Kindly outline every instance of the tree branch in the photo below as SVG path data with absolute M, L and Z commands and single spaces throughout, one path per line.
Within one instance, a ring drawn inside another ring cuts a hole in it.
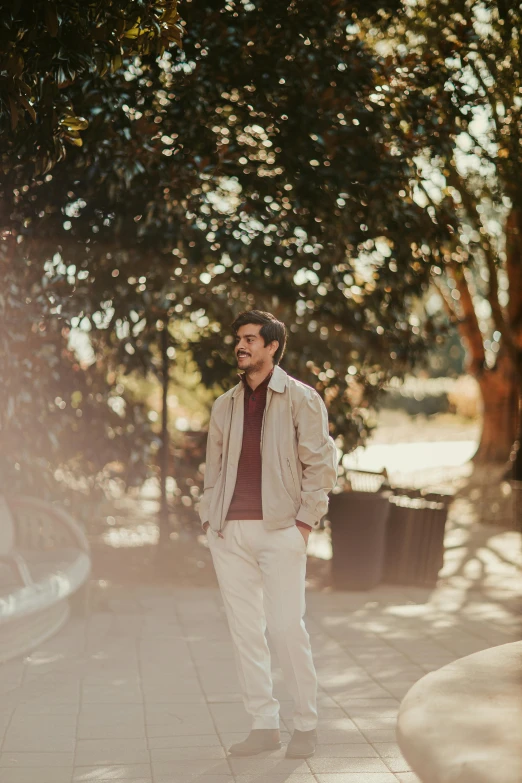
M 484 255 L 489 274 L 489 282 L 486 296 L 491 308 L 493 322 L 496 328 L 502 335 L 508 348 L 513 345 L 513 337 L 498 298 L 498 278 L 495 257 L 490 242 L 486 245 L 482 244 L 481 249 Z M 474 201 L 465 184 L 452 161 L 450 165 L 450 173 L 446 180 L 461 194 L 462 203 L 468 218 L 474 229 L 479 232 L 483 227 Z
M 494 90 L 491 94 L 488 88 L 479 69 L 475 58 L 471 59 L 469 57 L 465 60 L 470 66 L 474 74 L 484 90 L 486 99 L 487 99 L 496 125 L 497 134 L 500 132 L 501 124 L 497 108 L 497 98 L 502 102 L 505 110 L 513 110 L 513 93 L 511 97 L 503 92 L 500 86 L 501 80 L 495 61 L 489 58 L 485 59 L 483 55 L 479 54 L 481 64 L 489 73 L 494 83 Z
M 455 302 L 449 294 L 448 289 L 443 286 L 442 281 L 435 277 L 434 284 L 440 295 L 447 315 L 451 323 L 458 325 L 459 320 L 455 306 Z
M 464 272 L 464 268 L 461 264 L 455 263 L 448 264 L 448 273 L 456 283 L 456 287 L 460 294 L 459 300 L 462 311 L 462 315 L 459 319 L 458 324 L 460 332 L 467 342 L 469 355 L 469 371 L 473 376 L 478 378 L 483 372 L 485 368 L 485 352 L 482 335 L 469 288 Z
M 484 80 L 484 78 L 480 70 L 477 65 L 475 58 L 467 57 L 466 62 L 469 66 L 483 90 L 485 99 L 489 102 L 496 127 L 497 133 L 500 129 L 500 125 L 496 102 L 494 99 L 490 99 L 490 94 L 489 89 Z M 484 61 L 482 61 L 482 62 L 484 66 Z

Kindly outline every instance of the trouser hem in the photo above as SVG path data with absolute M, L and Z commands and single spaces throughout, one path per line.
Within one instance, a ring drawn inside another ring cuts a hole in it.
M 280 720 L 272 718 L 266 717 L 267 718 L 260 717 L 254 719 L 252 725 L 252 730 L 258 730 L 262 729 L 267 730 L 275 730 L 280 728 L 279 721 Z
M 301 732 L 306 732 L 310 731 L 317 730 L 318 724 L 317 722 L 316 722 L 312 724 L 310 723 L 294 723 L 294 727 L 293 725 L 294 730 L 297 730 Z

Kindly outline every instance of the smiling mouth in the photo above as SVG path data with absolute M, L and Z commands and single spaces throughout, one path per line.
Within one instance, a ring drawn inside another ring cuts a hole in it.
M 237 356 L 238 359 L 245 358 L 249 358 L 249 355 L 244 353 L 238 353 Z

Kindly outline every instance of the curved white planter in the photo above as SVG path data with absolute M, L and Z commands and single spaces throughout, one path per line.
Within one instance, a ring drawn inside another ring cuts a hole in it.
M 408 692 L 400 707 L 397 730 L 398 741 L 403 754 L 423 783 L 522 783 L 522 641 L 491 648 L 460 659 L 422 678 Z
M 82 530 L 73 518 L 62 509 L 50 503 L 27 497 L 15 497 L 0 500 L 0 563 L 2 567 L 0 574 L 0 662 L 25 654 L 58 631 L 70 616 L 69 598 L 87 582 L 91 568 L 88 542 Z

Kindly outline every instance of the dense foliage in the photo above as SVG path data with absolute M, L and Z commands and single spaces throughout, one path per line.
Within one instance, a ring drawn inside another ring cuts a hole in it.
M 15 0 L 0 9 L 0 272 L 2 284 L 0 295 L 0 375 L 2 394 L 0 421 L 2 440 L 1 484 L 4 489 L 29 488 L 36 494 L 44 492 L 57 467 L 64 466 L 79 480 L 91 484 L 107 476 L 106 465 L 116 464 L 129 480 L 143 479 L 143 444 L 151 440 L 142 409 L 130 400 L 122 419 L 111 407 L 116 384 L 107 377 L 105 366 L 83 368 L 68 348 L 69 321 L 62 309 L 69 293 L 65 278 L 50 271 L 48 262 L 58 248 L 46 252 L 38 239 L 34 221 L 61 208 L 62 204 L 36 205 L 34 191 L 43 183 L 41 177 L 71 150 L 82 144 L 82 133 L 89 124 L 72 97 L 84 92 L 93 81 L 118 72 L 125 56 L 159 55 L 173 42 L 179 45 L 181 29 L 175 3 L 170 0 L 78 3 L 62 0 L 25 3 Z M 136 448 L 129 452 L 129 433 Z M 28 247 L 30 238 L 36 240 L 31 253 Z
M 405 372 L 440 338 L 438 313 L 422 319 L 412 307 L 436 280 L 450 312 L 468 330 L 472 321 L 466 298 L 472 266 L 490 302 L 494 325 L 509 353 L 516 343 L 514 297 L 505 302 L 493 283 L 516 285 L 517 259 L 502 247 L 502 230 L 490 242 L 491 226 L 517 204 L 515 177 L 515 118 L 507 120 L 518 83 L 493 79 L 506 100 L 501 111 L 479 60 L 501 69 L 503 47 L 518 52 L 505 36 L 480 34 L 457 7 L 436 3 L 418 4 L 408 17 L 397 2 L 241 3 L 209 1 L 184 5 L 184 48 L 143 48 L 138 55 L 125 52 L 122 68 L 85 68 L 65 91 L 76 114 L 86 120 L 81 149 L 73 146 L 52 170 L 30 178 L 22 165 L 3 172 L 3 206 L 10 222 L 1 247 L 5 326 L 2 380 L 7 402 L 3 424 L 12 445 L 4 458 L 18 466 L 23 481 L 67 463 L 91 475 L 107 475 L 107 466 L 123 461 L 117 442 L 127 443 L 134 480 L 141 480 L 153 438 L 141 411 L 118 385 L 122 373 L 153 373 L 162 380 L 162 354 L 180 349 L 194 356 L 204 384 L 217 393 L 236 381 L 228 326 L 240 309 L 255 307 L 272 310 L 290 326 L 290 339 L 284 367 L 322 392 L 329 406 L 332 431 L 345 451 L 367 437 L 366 407 L 389 377 Z M 100 418 L 98 445 L 90 463 L 72 460 L 64 441 L 74 439 L 78 454 L 84 452 L 80 422 L 88 420 L 88 411 Z M 94 365 L 79 361 L 67 347 L 71 327 L 88 332 Z M 484 132 L 474 131 L 473 116 L 489 104 L 502 120 L 488 114 Z M 484 342 L 483 372 L 504 351 Z M 472 64 L 459 65 L 458 56 L 475 64 L 484 81 L 470 79 Z M 9 144 L 21 144 L 22 128 L 11 128 Z M 472 157 L 460 154 L 465 139 L 472 139 Z M 30 438 L 34 419 L 42 439 Z M 42 370 L 52 364 L 52 381 Z M 481 164 L 461 167 L 473 157 Z M 107 426 L 119 436 L 107 438 Z
M 82 146 L 82 133 L 88 121 L 77 112 L 72 96 L 72 88 L 97 73 L 102 77 L 121 68 L 124 57 L 134 54 L 161 54 L 173 41 L 181 45 L 181 29 L 175 0 L 130 0 L 116 2 L 109 0 L 84 3 L 67 0 L 38 0 L 28 3 L 14 0 L 0 10 L 0 170 L 5 172 L 18 164 L 35 163 L 37 171 L 46 171 L 65 156 L 67 143 Z

